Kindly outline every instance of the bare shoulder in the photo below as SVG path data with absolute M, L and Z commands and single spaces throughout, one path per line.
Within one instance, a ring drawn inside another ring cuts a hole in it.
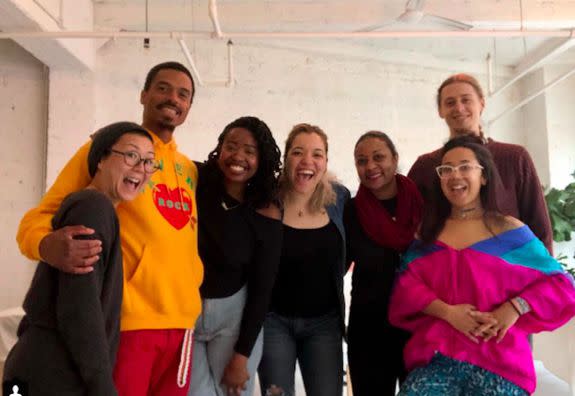
M 523 222 L 516 218 L 511 216 L 506 216 L 505 215 L 504 220 L 507 225 L 508 229 L 512 229 L 521 227 L 525 225 Z
M 276 220 L 281 220 L 281 212 L 278 206 L 272 203 L 266 207 L 262 208 L 256 210 L 257 213 L 268 218 Z
M 525 224 L 518 219 L 514 217 L 510 216 L 504 216 L 496 227 L 497 231 L 497 234 L 519 228 L 525 225 Z

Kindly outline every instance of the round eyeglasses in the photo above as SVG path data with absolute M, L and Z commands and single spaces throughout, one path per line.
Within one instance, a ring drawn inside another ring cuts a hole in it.
M 138 164 L 143 163 L 145 173 L 153 173 L 159 169 L 159 166 L 157 162 L 154 158 L 142 158 L 138 152 L 132 151 L 126 151 L 124 152 L 112 149 L 110 151 L 113 153 L 121 155 L 124 157 L 124 161 L 126 165 L 134 167 L 140 165 Z

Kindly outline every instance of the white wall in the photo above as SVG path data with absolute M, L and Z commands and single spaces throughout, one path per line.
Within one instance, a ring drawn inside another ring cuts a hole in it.
M 549 166 L 551 170 L 549 186 L 561 189 L 570 183 L 575 182 L 575 140 L 575 114 L 572 110 L 572 98 L 575 91 L 575 77 L 571 76 L 562 83 L 550 89 L 546 94 L 546 110 L 548 122 L 547 132 L 549 143 Z M 567 256 L 569 264 L 575 268 L 575 233 L 572 233 L 572 241 L 555 244 L 555 253 Z M 545 78 L 546 84 L 570 70 L 574 66 L 547 66 L 545 70 Z
M 535 162 L 542 184 L 546 187 L 564 188 L 567 184 L 573 181 L 571 174 L 575 169 L 575 114 L 572 110 L 572 100 L 575 89 L 575 78 L 571 77 L 539 96 L 523 108 L 527 135 L 527 147 Z M 534 336 L 534 357 L 543 361 L 548 369 L 570 384 L 575 384 L 575 319 L 568 324 L 553 333 L 542 333 Z M 534 72 L 524 79 L 522 85 L 523 95 L 527 95 L 553 80 L 560 75 L 570 70 L 573 66 L 547 66 Z M 570 265 L 574 267 L 575 241 L 554 244 L 554 255 L 565 254 Z
M 405 173 L 418 155 L 439 147 L 447 137 L 447 130 L 443 122 L 437 115 L 435 104 L 435 90 L 442 80 L 458 70 L 450 70 L 450 63 L 445 62 L 442 68 L 386 63 L 365 57 L 332 55 L 308 50 L 284 49 L 279 46 L 235 45 L 234 52 L 236 86 L 232 88 L 218 87 L 199 87 L 187 122 L 175 133 L 180 149 L 195 159 L 204 159 L 215 143 L 217 136 L 229 122 L 242 115 L 254 115 L 260 117 L 270 126 L 281 149 L 291 127 L 298 122 L 309 122 L 321 126 L 330 136 L 329 167 L 353 190 L 357 185 L 352 155 L 352 148 L 358 136 L 369 129 L 380 129 L 389 133 L 397 145 L 400 155 L 400 167 Z M 186 62 L 176 42 L 167 40 L 152 40 L 150 50 L 144 50 L 141 40 L 119 41 L 106 44 L 99 52 L 95 75 L 96 125 L 120 119 L 140 120 L 141 110 L 138 96 L 148 69 L 154 64 L 170 59 Z M 226 79 L 225 44 L 213 42 L 198 41 L 191 47 L 204 80 Z M 497 124 L 489 133 L 498 139 L 523 144 L 525 140 L 520 113 L 515 113 Z M 511 89 L 494 106 L 508 102 L 517 92 Z M 471 70 L 479 67 L 475 64 L 467 64 Z M 477 75 L 484 81 L 485 76 Z
M 176 138 L 182 151 L 197 159 L 203 160 L 215 144 L 217 136 L 227 123 L 240 116 L 251 114 L 261 117 L 270 125 L 281 148 L 291 126 L 303 121 L 319 124 L 330 136 L 330 167 L 350 189 L 355 190 L 357 185 L 352 156 L 352 148 L 358 136 L 369 129 L 381 129 L 391 134 L 400 152 L 400 167 L 405 173 L 419 154 L 435 149 L 447 138 L 447 131 L 435 109 L 435 89 L 447 75 L 463 69 L 450 69 L 454 64 L 431 59 L 432 66 L 426 67 L 405 63 L 389 64 L 378 59 L 354 53 L 353 46 L 346 47 L 346 55 L 337 55 L 337 46 L 327 50 L 284 48 L 280 44 L 264 45 L 253 43 L 235 46 L 236 86 L 232 88 L 199 87 L 188 121 L 177 131 Z M 29 275 L 31 268 L 18 253 L 14 240 L 18 222 L 25 210 L 35 205 L 41 193 L 44 151 L 47 150 L 46 173 L 47 186 L 51 184 L 63 165 L 96 128 L 107 123 L 123 119 L 138 121 L 142 118 L 139 95 L 147 70 L 156 63 L 173 59 L 186 63 L 176 42 L 172 40 L 153 40 L 150 49 L 144 49 L 141 40 L 118 40 L 107 43 L 98 51 L 95 72 L 51 68 L 47 88 L 41 64 L 11 41 L 1 40 L 3 68 L 2 96 L 14 102 L 14 109 L 4 105 L 0 110 L 10 128 L 3 128 L 6 156 L 15 156 L 15 161 L 5 161 L 4 173 L 23 176 L 23 186 L 16 177 L 8 177 L 8 181 L 28 190 L 3 196 L 6 229 L 0 247 L 7 250 L 3 275 L 23 272 Z M 200 41 L 190 44 L 204 80 L 226 79 L 226 48 L 223 42 Z M 523 143 L 525 139 L 519 112 L 500 121 L 489 134 L 501 140 Z M 20 302 L 29 279 L 21 274 L 15 277 L 4 276 L 6 295 L 0 306 L 16 305 Z M 496 102 L 488 104 L 487 111 L 497 111 L 518 94 L 511 89 Z M 483 65 L 458 62 L 457 66 L 467 70 L 481 70 Z M 22 156 L 23 148 L 36 152 Z M 46 126 L 48 130 L 46 144 L 44 140 Z M 477 75 L 485 83 L 486 76 Z
M 546 105 L 547 95 L 540 95 L 524 106 L 520 111 L 524 117 L 526 137 L 526 148 L 530 153 L 538 173 L 538 175 L 543 186 L 549 186 L 550 182 L 550 172 L 548 128 Z M 528 96 L 545 84 L 544 71 L 539 69 L 526 76 L 519 84 L 523 97 Z
M 550 167 L 553 171 L 550 178 L 550 185 L 559 188 L 564 188 L 568 183 L 575 181 L 571 175 L 575 170 L 575 114 L 573 111 L 573 95 L 575 91 L 575 77 L 572 76 L 549 90 L 546 95 L 546 108 L 548 124 L 549 152 L 549 157 Z M 548 83 L 561 75 L 573 69 L 573 65 L 565 66 L 551 66 L 545 67 L 545 82 Z
M 435 102 L 436 88 L 444 78 L 457 71 L 473 71 L 485 86 L 487 77 L 477 72 L 485 69 L 483 64 L 459 61 L 451 62 L 430 59 L 431 66 L 426 67 L 425 54 L 418 54 L 416 63 L 411 56 L 397 57 L 397 63 L 390 64 L 347 45 L 344 54 L 338 54 L 338 44 L 331 43 L 329 48 L 318 41 L 314 46 L 284 46 L 280 43 L 271 44 L 251 43 L 235 44 L 234 55 L 236 86 L 232 88 L 218 87 L 199 87 L 187 121 L 175 134 L 181 150 L 192 158 L 203 160 L 215 144 L 217 136 L 227 123 L 240 116 L 253 114 L 268 122 L 281 148 L 288 132 L 295 123 L 308 122 L 321 126 L 330 136 L 329 168 L 353 191 L 358 187 L 352 157 L 352 148 L 358 136 L 369 129 L 380 129 L 389 133 L 396 143 L 400 154 L 400 168 L 405 173 L 419 154 L 438 148 L 447 139 L 447 129 L 437 114 Z M 109 42 L 97 51 L 95 72 L 51 68 L 49 76 L 49 91 L 31 93 L 24 106 L 18 106 L 7 114 L 8 126 L 23 123 L 23 130 L 42 134 L 48 128 L 47 143 L 46 179 L 49 186 L 67 160 L 97 127 L 119 120 L 141 121 L 139 97 L 146 73 L 153 65 L 170 59 L 186 63 L 176 40 L 152 40 L 150 49 L 144 49 L 142 40 L 117 40 Z M 224 42 L 199 41 L 189 43 L 204 80 L 221 80 L 226 78 L 226 47 Z M 21 205 L 20 211 L 12 211 L 5 242 L 0 247 L 9 246 L 14 257 L 4 270 L 10 272 L 31 267 L 20 265 L 23 260 L 15 249 L 14 236 L 23 210 L 36 204 L 39 195 L 24 200 L 21 193 L 7 205 Z M 500 140 L 524 144 L 525 138 L 522 117 L 518 111 L 499 121 L 488 134 Z M 23 94 L 18 80 L 25 67 L 6 73 L 3 98 L 16 98 Z M 492 111 L 497 113 L 518 96 L 518 89 L 511 89 L 487 105 L 486 112 Z M 3 46 L 9 46 L 13 51 L 2 51 L 3 63 L 14 63 L 27 54 L 9 41 L 0 41 Z M 18 279 L 9 286 L 21 290 L 2 305 L 13 305 L 20 301 L 28 279 Z M 8 143 L 30 146 L 33 138 L 10 134 L 3 128 Z M 47 95 L 49 100 L 48 112 L 31 117 L 31 104 L 42 100 L 41 110 L 45 109 Z M 26 169 L 43 172 L 42 161 Z M 42 141 L 31 145 L 39 150 L 45 146 Z M 41 71 L 41 65 L 33 59 L 29 60 Z M 28 127 L 31 122 L 42 126 Z
M 0 117 L 2 124 L 0 131 L 0 176 L 3 182 L 3 187 L 0 196 L 0 223 L 3 230 L 0 234 L 0 310 L 10 307 L 20 305 L 30 282 L 35 266 L 20 255 L 15 240 L 15 235 L 20 219 L 27 209 L 35 205 L 43 193 L 45 161 L 45 146 L 47 99 L 47 90 L 46 73 L 42 64 L 11 40 L 0 40 L 0 96 L 3 100 L 0 109 Z
M 234 46 L 237 85 L 232 88 L 199 87 L 187 121 L 175 134 L 180 150 L 194 159 L 203 160 L 215 144 L 217 136 L 227 123 L 240 116 L 253 115 L 260 117 L 269 124 L 281 148 L 291 126 L 299 122 L 310 122 L 321 126 L 330 136 L 329 166 L 352 191 L 357 185 L 352 156 L 352 148 L 358 136 L 369 129 L 380 129 L 389 133 L 399 147 L 401 171 L 406 172 L 418 155 L 439 147 L 447 137 L 447 129 L 437 115 L 435 103 L 436 88 L 444 78 L 455 72 L 472 71 L 486 87 L 484 64 L 430 60 L 431 67 L 423 60 L 419 64 L 401 63 L 401 57 L 392 65 L 375 57 L 337 54 L 337 45 L 328 52 L 253 43 Z M 139 97 L 146 73 L 151 66 L 169 59 L 187 63 L 176 42 L 169 40 L 152 40 L 150 49 L 144 49 L 141 40 L 118 40 L 108 42 L 97 53 L 94 74 L 69 70 L 51 70 L 50 77 L 47 178 L 50 184 L 66 161 L 97 127 L 119 120 L 141 121 Z M 28 286 L 29 277 L 14 278 L 12 274 L 24 268 L 30 269 L 17 254 L 13 240 L 18 222 L 25 208 L 35 205 L 38 194 L 28 200 L 23 193 L 10 198 L 3 208 L 22 205 L 10 212 L 11 220 L 5 220 L 7 241 L 0 241 L 0 251 L 9 245 L 14 255 L 0 269 L 3 280 L 10 273 L 11 298 L 3 297 L 0 306 L 15 305 L 21 301 L 21 292 Z M 203 78 L 207 80 L 221 80 L 226 78 L 226 51 L 224 42 L 198 41 L 190 45 Z M 533 126 L 524 112 L 518 111 L 503 118 L 486 133 L 498 140 L 537 147 L 532 138 Z M 0 110 L 10 126 L 24 123 L 22 131 L 45 131 L 45 118 L 30 116 L 31 107 L 31 103 L 47 96 L 45 91 L 36 92 L 12 113 L 4 105 Z M 28 68 L 13 66 L 3 79 L 2 96 L 14 100 L 23 92 L 18 77 Z M 522 89 L 514 87 L 487 104 L 486 115 L 497 114 L 519 98 Z M 31 137 L 15 134 L 12 128 L 2 130 L 5 147 L 43 148 L 42 140 L 34 143 Z M 11 169 L 7 175 L 19 175 L 29 168 L 41 172 L 42 162 L 30 164 L 31 158 L 41 158 L 33 155 L 24 157 L 20 155 L 15 161 L 26 160 L 26 165 Z M 538 349 L 551 351 L 543 359 L 553 361 L 556 356 L 552 356 L 563 341 L 553 338 L 539 343 Z M 14 48 L 8 53 L 1 47 L 0 71 L 4 63 L 13 64 L 25 56 Z M 559 124 L 558 130 L 570 131 L 571 122 L 563 112 L 550 114 Z M 569 104 L 572 90 L 566 89 L 556 100 Z M 536 106 L 528 114 L 538 117 L 547 117 L 546 110 Z M 539 167 L 547 154 L 543 152 L 534 156 Z M 496 80 L 497 87 L 507 71 L 503 69 Z M 37 72 L 42 68 L 32 60 Z M 9 178 L 14 183 L 18 183 L 15 177 Z M 23 150 L 9 150 L 15 153 Z
M 78 147 L 85 143 L 89 135 L 96 129 L 94 120 L 95 110 L 92 75 L 90 72 L 64 69 L 57 69 L 51 68 L 49 75 L 49 91 L 48 122 L 47 153 L 48 160 L 46 165 L 47 181 L 46 185 L 50 187 L 64 164 L 75 152 Z

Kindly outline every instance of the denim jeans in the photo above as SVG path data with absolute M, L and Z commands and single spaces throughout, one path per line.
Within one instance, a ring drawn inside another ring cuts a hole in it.
M 234 347 L 239 335 L 241 321 L 247 294 L 247 287 L 245 286 L 230 297 L 215 299 L 203 299 L 202 304 L 202 313 L 197 320 L 194 332 L 191 381 L 188 396 L 227 396 L 227 390 L 220 383 L 225 368 L 234 353 Z M 262 353 L 263 332 L 260 332 L 248 361 L 248 370 L 250 377 L 247 384 L 247 389 L 241 394 L 245 396 L 252 396 L 256 372 Z
M 299 363 L 307 396 L 341 396 L 343 384 L 343 366 L 342 335 L 339 316 L 335 310 L 331 313 L 313 318 L 287 318 L 272 312 L 268 314 L 264 323 L 264 349 L 262 359 L 258 371 L 262 394 L 272 385 L 276 385 L 284 390 L 286 396 L 295 396 L 294 382 L 296 359 Z

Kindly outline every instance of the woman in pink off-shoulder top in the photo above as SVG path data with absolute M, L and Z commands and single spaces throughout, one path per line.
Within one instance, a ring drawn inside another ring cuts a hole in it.
M 502 215 L 497 208 L 495 190 L 498 174 L 491 155 L 478 138 L 473 136 L 462 136 L 450 140 L 441 151 L 441 164 L 436 168 L 438 176 L 435 187 L 433 209 L 424 215 L 418 238 L 405 254 L 390 305 L 390 322 L 413 333 L 404 350 L 405 362 L 410 373 L 400 392 L 401 396 L 424 395 L 466 395 L 521 396 L 533 393 L 536 383 L 532 354 L 527 335 L 538 332 L 554 330 L 575 316 L 575 289 L 573 280 L 550 255 L 543 244 L 528 227 L 515 218 Z

